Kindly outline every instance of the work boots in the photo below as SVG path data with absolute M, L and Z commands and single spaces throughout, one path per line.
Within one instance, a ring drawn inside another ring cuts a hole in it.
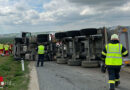
M 115 90 L 115 84 L 114 83 L 110 83 L 110 89 L 108 90 Z
M 116 89 L 119 85 L 121 83 L 119 82 L 121 81 L 116 81 L 115 84 Z

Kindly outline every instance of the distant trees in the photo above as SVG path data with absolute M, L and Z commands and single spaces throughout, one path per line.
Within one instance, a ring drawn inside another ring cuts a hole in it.
M 0 37 L 0 43 L 12 43 L 13 45 L 13 43 L 14 38 L 12 37 L 7 37 L 9 38 L 5 37 L 2 37 L 4 38 Z

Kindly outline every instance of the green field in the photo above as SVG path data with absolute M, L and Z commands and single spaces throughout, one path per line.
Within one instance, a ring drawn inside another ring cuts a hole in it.
M 26 61 L 25 62 L 25 69 L 24 73 L 21 69 L 21 62 L 19 61 L 14 61 L 13 57 L 11 56 L 6 56 L 4 57 L 0 56 L 0 76 L 3 76 L 4 77 L 4 81 L 6 84 L 3 89 L 0 89 L 1 90 L 28 90 L 29 76 L 29 72 L 28 63 L 30 62 Z

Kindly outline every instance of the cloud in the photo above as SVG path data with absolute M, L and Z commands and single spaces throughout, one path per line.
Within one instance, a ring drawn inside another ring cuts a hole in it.
M 105 7 L 109 8 L 108 7 L 110 8 L 120 6 L 124 4 L 130 0 L 68 0 L 72 3 L 74 3 L 80 5 L 84 5 L 96 7 L 100 7 L 107 8 Z
M 95 14 L 96 11 L 92 8 L 87 7 L 81 11 L 80 14 L 81 15 L 91 15 Z
M 4 16 L 12 14 L 14 12 L 12 7 L 7 6 L 5 7 L 0 7 L 0 15 L 3 16 L 4 14 Z
M 130 2 L 127 2 L 130 0 L 0 0 L 0 27 L 3 27 L 0 29 L 6 32 L 18 32 L 26 30 L 34 31 L 38 31 L 57 30 L 65 30 L 78 29 L 90 27 L 97 27 L 106 26 L 119 25 L 117 24 L 124 25 L 130 25 L 129 22 L 130 24 L 129 18 L 130 20 Z
M 24 14 L 25 19 L 38 19 L 39 17 L 39 15 L 37 11 L 33 10 L 29 10 L 24 13 L 25 15 Z
M 119 8 L 121 11 L 127 11 L 125 12 L 130 11 L 130 2 L 123 5 L 123 6 Z
M 50 3 L 43 5 L 43 7 L 46 11 L 46 12 L 50 13 L 54 16 L 56 17 L 60 16 L 64 16 L 63 17 L 68 15 L 69 14 L 74 12 L 78 10 L 79 9 L 74 6 L 75 5 L 70 4 L 67 0 L 61 0 L 63 1 L 59 0 L 52 0 Z

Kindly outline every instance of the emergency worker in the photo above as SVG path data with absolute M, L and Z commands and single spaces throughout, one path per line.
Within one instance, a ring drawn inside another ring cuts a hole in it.
M 10 45 L 6 44 L 4 46 L 5 55 L 9 56 L 7 55 L 9 55 L 9 46 Z
M 2 55 L 3 54 L 4 46 L 1 42 L 0 44 L 0 55 Z
M 45 47 L 44 44 L 43 46 L 41 42 L 38 47 L 38 56 L 37 67 L 39 67 L 39 63 L 41 62 L 41 66 L 43 66 L 44 60 Z
M 115 90 L 116 86 L 117 88 L 120 83 L 120 75 L 119 75 L 122 64 L 122 57 L 124 57 L 128 56 L 128 52 L 119 41 L 118 35 L 117 34 L 113 34 L 111 37 L 111 39 L 110 43 L 108 43 L 105 47 L 102 52 L 102 59 L 104 63 L 105 64 L 108 71 L 109 79 L 108 84 L 109 82 L 110 87 L 109 90 Z

